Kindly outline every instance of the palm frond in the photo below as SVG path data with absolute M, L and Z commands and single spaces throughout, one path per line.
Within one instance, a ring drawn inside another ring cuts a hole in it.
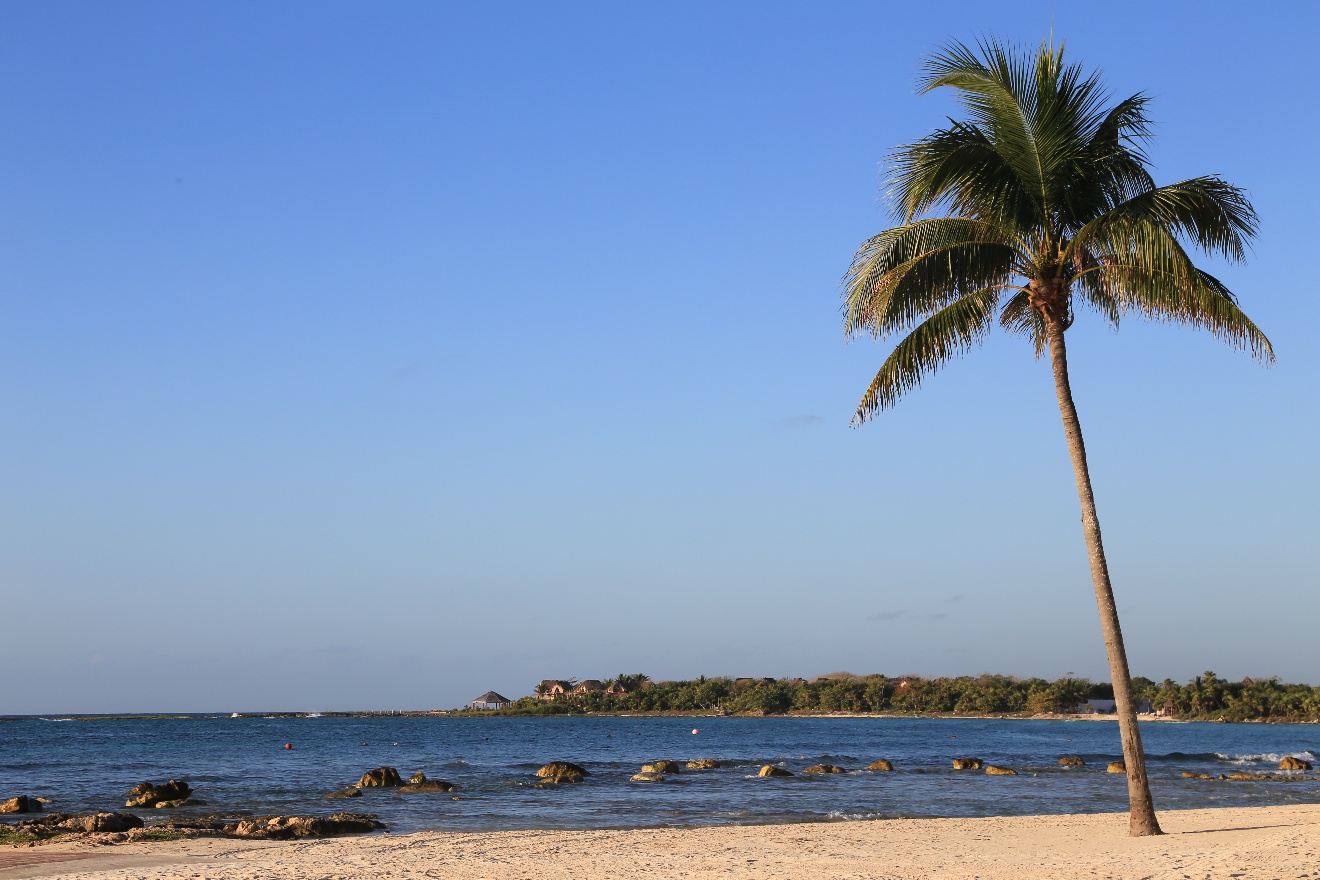
M 1193 266 L 1187 272 L 1182 269 L 1191 262 L 1172 259 L 1161 265 L 1152 265 L 1148 262 L 1108 264 L 1097 276 L 1097 281 L 1087 280 L 1087 287 L 1098 287 L 1108 292 L 1124 312 L 1132 311 L 1152 320 L 1183 324 L 1207 331 L 1235 349 L 1248 351 L 1254 359 L 1267 364 L 1275 363 L 1275 355 L 1269 339 L 1241 309 L 1231 291 L 1217 278 Z
M 918 385 L 921 380 L 955 356 L 964 352 L 983 341 L 990 329 L 999 295 L 999 289 L 984 289 L 966 295 L 937 311 L 899 342 L 883 364 L 860 401 L 852 421 L 855 426 L 861 424 L 879 410 L 892 407 L 904 393 Z
M 1135 195 L 1092 220 L 1079 230 L 1073 242 L 1074 247 L 1092 246 L 1100 239 L 1121 240 L 1131 235 L 1133 229 L 1154 224 L 1186 237 L 1206 253 L 1217 254 L 1237 263 L 1245 259 L 1248 240 L 1256 235 L 1259 219 L 1243 191 L 1214 176 L 1203 176 L 1148 190 Z
M 973 126 L 955 122 L 949 128 L 938 130 L 927 137 L 897 149 L 890 157 L 891 175 L 889 191 L 898 218 L 909 224 L 914 218 L 942 204 L 959 216 L 994 220 L 1000 224 L 1012 223 L 1022 228 L 1030 228 L 1040 223 L 1039 195 L 1034 193 L 983 130 Z
M 1001 311 L 999 321 L 1001 326 L 1009 332 L 1029 339 L 1033 343 L 1035 355 L 1038 359 L 1045 350 L 1047 343 L 1047 326 L 1042 316 L 1031 305 L 1029 292 L 1021 290 L 1007 301 Z
M 959 218 L 933 218 L 891 229 L 868 240 L 860 247 L 844 280 L 845 333 L 852 334 L 865 330 L 878 337 L 905 330 L 927 315 L 970 292 L 1006 282 L 1013 270 L 1018 251 L 1004 240 L 1000 230 L 978 221 Z

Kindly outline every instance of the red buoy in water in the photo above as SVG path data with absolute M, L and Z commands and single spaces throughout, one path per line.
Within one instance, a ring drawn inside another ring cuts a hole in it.
M 287 750 L 292 750 L 292 747 L 293 748 L 291 743 L 286 742 L 284 745 L 284 749 Z

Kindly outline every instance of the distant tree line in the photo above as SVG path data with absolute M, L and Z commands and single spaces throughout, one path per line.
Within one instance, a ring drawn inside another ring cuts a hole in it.
M 836 675 L 813 680 L 702 678 L 685 681 L 654 682 L 646 675 L 623 675 L 601 682 L 607 686 L 617 681 L 628 690 L 615 696 L 597 692 L 560 696 L 551 701 L 532 696 L 521 698 L 497 714 L 558 714 L 676 712 L 783 715 L 788 714 L 866 713 L 960 715 L 1013 715 L 1068 714 L 1088 699 L 1113 699 L 1112 685 L 1069 676 L 1052 681 L 994 675 L 937 678 Z M 1183 720 L 1264 721 L 1320 720 L 1320 686 L 1282 683 L 1276 678 L 1229 682 L 1209 671 L 1182 685 L 1168 679 L 1158 683 L 1144 677 L 1133 678 L 1134 697 Z

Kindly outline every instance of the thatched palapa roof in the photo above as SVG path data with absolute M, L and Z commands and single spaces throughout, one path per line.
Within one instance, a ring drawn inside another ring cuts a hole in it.
M 470 702 L 475 703 L 511 703 L 512 701 L 505 697 L 493 691 L 489 691 Z

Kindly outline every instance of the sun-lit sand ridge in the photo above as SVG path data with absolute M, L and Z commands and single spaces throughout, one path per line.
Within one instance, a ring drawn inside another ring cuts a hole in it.
M 1162 837 L 1128 838 L 1126 814 L 876 821 L 668 830 L 466 833 L 424 833 L 284 843 L 201 840 L 105 847 L 59 845 L 27 850 L 0 850 L 0 866 L 27 855 L 79 854 L 90 858 L 54 864 L 0 867 L 0 878 L 47 876 L 125 880 L 132 878 L 215 878 L 219 880 L 257 880 L 261 878 L 448 878 L 471 880 L 478 878 L 787 878 L 979 878 L 983 880 L 1063 880 L 1067 878 L 1320 878 L 1320 804 L 1163 812 L 1160 817 L 1168 834 Z

